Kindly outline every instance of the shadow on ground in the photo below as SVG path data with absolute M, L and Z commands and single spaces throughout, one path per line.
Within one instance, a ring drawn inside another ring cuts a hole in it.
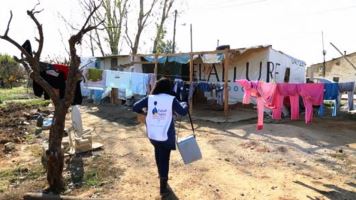
M 330 199 L 337 200 L 351 200 L 355 199 L 356 195 L 356 194 L 354 191 L 350 191 L 331 184 L 324 184 L 323 186 L 329 189 L 327 190 L 321 190 L 314 187 L 306 184 L 302 182 L 298 181 L 294 181 L 294 183 L 298 184 L 305 187 L 313 190 L 321 194 Z M 311 200 L 317 200 L 319 199 L 318 197 L 314 197 L 306 196 Z

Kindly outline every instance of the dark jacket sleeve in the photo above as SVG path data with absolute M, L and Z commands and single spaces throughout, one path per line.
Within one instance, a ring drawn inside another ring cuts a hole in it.
M 135 103 L 133 106 L 133 111 L 137 113 L 144 113 L 143 110 L 143 108 L 147 108 L 148 106 L 148 97 L 145 97 Z
M 187 114 L 188 112 L 188 104 L 185 102 L 180 102 L 175 98 L 174 97 L 173 104 L 173 111 L 178 114 L 183 116 Z

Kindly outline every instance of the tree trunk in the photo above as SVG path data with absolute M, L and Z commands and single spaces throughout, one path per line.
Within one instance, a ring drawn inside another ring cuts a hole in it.
M 134 45 L 132 49 L 132 55 L 136 55 L 137 54 L 140 40 L 140 38 L 143 28 L 139 27 L 139 28 L 136 35 Z
M 63 132 L 65 124 L 65 118 L 67 110 L 64 105 L 64 102 L 60 102 L 60 104 L 55 107 L 54 122 L 50 129 L 49 140 L 49 149 L 45 152 L 48 159 L 47 168 L 47 180 L 49 184 L 49 190 L 56 193 L 61 193 L 64 189 L 64 183 L 62 174 L 64 165 L 64 154 L 61 148 L 61 145 L 63 136 Z

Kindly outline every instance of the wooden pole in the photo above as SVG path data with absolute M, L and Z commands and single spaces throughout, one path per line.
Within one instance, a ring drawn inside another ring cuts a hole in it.
M 156 76 L 156 78 L 158 78 L 157 74 L 158 76 L 158 56 L 159 55 L 155 54 L 155 62 L 154 73 Z
M 228 101 L 229 97 L 228 84 L 228 75 L 229 63 L 229 52 L 226 50 L 224 54 L 224 114 L 226 118 L 228 115 Z
M 172 53 L 175 53 L 175 42 L 176 28 L 176 22 L 177 14 L 177 10 L 175 10 L 174 24 L 173 37 L 173 44 Z
M 190 53 L 192 54 L 193 50 L 193 41 L 192 34 L 193 36 L 192 29 L 192 24 L 190 24 L 190 41 L 191 45 L 190 43 L 191 51 Z
M 193 84 L 193 69 L 194 71 L 193 66 L 193 54 L 190 54 L 190 62 L 189 79 L 190 85 Z M 193 102 L 191 97 L 189 100 L 189 110 L 191 114 L 193 111 Z

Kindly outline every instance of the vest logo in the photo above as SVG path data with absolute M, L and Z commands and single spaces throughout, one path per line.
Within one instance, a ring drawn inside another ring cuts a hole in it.
M 154 107 L 152 111 L 153 116 L 154 116 L 158 115 L 158 111 L 156 107 L 157 105 L 157 101 L 154 101 Z
M 157 106 L 158 102 L 156 101 L 153 102 L 154 106 L 154 107 L 151 112 L 152 112 L 152 119 L 159 120 L 159 121 L 164 120 L 166 119 L 167 115 L 167 109 L 161 109 L 157 108 Z

